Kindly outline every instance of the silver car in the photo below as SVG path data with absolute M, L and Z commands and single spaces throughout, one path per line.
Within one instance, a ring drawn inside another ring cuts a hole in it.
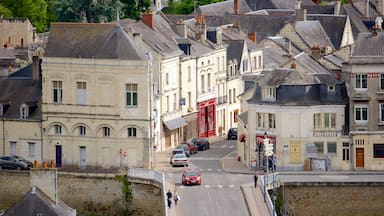
M 188 159 L 185 154 L 177 154 L 173 155 L 173 156 L 171 160 L 171 163 L 172 167 L 177 166 L 188 166 Z

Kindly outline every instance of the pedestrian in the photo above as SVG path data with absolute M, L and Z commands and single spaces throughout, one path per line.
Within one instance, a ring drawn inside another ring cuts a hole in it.
M 255 189 L 257 186 L 257 182 L 258 178 L 257 174 L 254 174 L 254 185 Z
M 167 198 L 168 200 L 172 199 L 172 193 L 169 189 L 167 193 L 166 192 Z
M 177 203 L 180 199 L 180 197 L 175 191 L 174 198 L 174 202 L 176 206 L 177 204 Z
M 167 202 L 168 208 L 171 208 L 172 201 L 170 200 L 172 199 L 167 199 Z

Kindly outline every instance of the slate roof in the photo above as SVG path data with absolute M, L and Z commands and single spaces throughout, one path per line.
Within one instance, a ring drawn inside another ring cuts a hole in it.
M 192 14 L 204 15 L 217 16 L 223 16 L 227 13 L 234 13 L 234 0 L 229 0 L 225 1 L 199 6 Z M 251 11 L 251 10 L 245 0 L 239 0 L 239 14 L 243 14 Z
M 13 206 L 10 209 L 6 210 L 3 216 L 15 216 L 36 215 L 62 216 L 72 216 L 76 215 L 76 211 L 68 206 L 60 200 L 56 204 L 42 191 L 36 187 L 32 187 L 29 192 L 22 197 L 20 201 L 19 201 Z
M 309 55 L 304 52 L 301 53 L 293 57 L 297 62 L 303 66 L 312 74 L 331 74 L 331 72 L 318 62 Z
M 263 78 L 259 80 L 256 86 L 256 90 L 252 98 L 248 100 L 248 103 L 255 104 L 269 104 L 284 105 L 299 106 L 322 105 L 346 105 L 348 102 L 348 98 L 345 83 L 337 81 L 332 75 L 308 75 L 294 69 L 276 69 L 272 71 L 265 72 Z M 263 86 L 272 87 L 276 87 L 276 101 L 268 101 L 262 100 L 262 96 L 261 94 Z M 328 89 L 332 85 L 333 90 Z
M 353 49 L 352 57 L 360 56 L 368 56 L 366 57 L 373 56 L 378 56 L 383 57 L 384 55 L 384 43 L 383 45 L 384 37 L 384 32 L 378 32 L 376 37 L 372 34 L 374 33 L 360 33 L 357 38 L 355 42 L 355 46 Z M 382 61 L 384 62 L 384 58 Z
M 352 28 L 352 32 L 355 40 L 356 40 L 358 34 L 364 32 L 368 32 L 369 30 L 364 24 L 362 21 L 363 16 L 362 15 L 359 11 L 350 4 L 346 4 L 346 5 L 341 6 L 341 13 L 348 15 L 350 19 Z
M 237 69 L 239 69 L 241 60 L 242 54 L 244 47 L 244 40 L 230 40 L 224 42 L 230 45 L 228 46 L 227 51 L 227 62 L 231 61 L 235 59 L 236 59 L 237 63 Z
M 308 21 L 300 21 L 296 22 L 295 27 L 296 31 L 309 47 L 311 47 L 315 45 L 320 45 L 320 47 L 328 47 L 334 48 L 334 46 L 330 40 L 329 39 L 327 35 L 319 21 L 315 20 L 316 21 L 310 21 L 306 20 Z
M 27 120 L 41 120 L 41 109 L 40 105 L 41 97 L 41 81 L 23 78 L 17 78 L 11 77 L 9 78 L 0 78 L 0 102 L 3 106 L 3 116 L 0 116 L 1 118 L 12 119 L 20 119 L 20 106 L 23 104 L 28 104 L 30 113 Z
M 89 58 L 104 59 L 140 60 L 145 59 L 145 56 L 138 51 L 136 46 L 132 39 L 128 37 L 121 27 L 115 24 L 109 23 L 51 23 L 50 32 L 45 55 L 49 57 Z
M 276 44 L 278 45 L 287 52 L 289 52 L 289 39 L 285 38 L 287 37 L 277 36 L 272 36 L 265 39 L 265 41 L 269 41 L 268 40 L 272 41 Z M 296 55 L 300 53 L 300 50 L 295 47 L 293 43 L 291 43 L 290 52 L 292 55 Z M 264 43 L 269 43 L 267 42 L 266 42 Z
M 339 49 L 340 47 L 343 35 L 344 28 L 346 24 L 347 18 L 347 16 L 343 15 L 336 15 L 316 14 L 309 14 L 307 17 L 308 20 L 318 20 L 321 24 L 327 35 L 336 49 Z
M 294 9 L 295 4 L 297 0 L 246 0 L 249 6 L 253 11 L 263 9 Z M 316 5 L 310 0 L 300 0 L 302 7 L 302 8 L 306 8 L 307 6 L 311 6 Z M 331 0 L 333 1 L 335 0 Z
M 290 58 L 287 52 L 282 49 L 277 49 L 271 46 L 267 46 L 262 49 L 263 56 L 263 68 L 268 69 L 280 67 L 288 61 L 290 60 Z
M 344 62 L 343 59 L 340 58 L 335 55 L 331 54 L 329 55 L 323 56 L 324 59 L 331 63 L 339 68 L 342 68 L 342 63 Z
M 289 9 L 260 9 L 262 10 L 252 11 L 246 14 L 251 15 L 265 15 L 282 16 L 291 16 L 295 15 L 295 10 Z

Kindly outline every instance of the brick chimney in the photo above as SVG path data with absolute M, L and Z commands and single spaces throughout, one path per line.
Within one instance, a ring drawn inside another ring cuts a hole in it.
M 293 63 L 291 63 L 290 68 L 292 69 L 296 69 L 296 65 L 293 61 Z
M 311 54 L 314 58 L 318 58 L 317 59 L 321 57 L 321 49 L 319 45 L 313 45 L 311 49 Z
M 196 40 L 199 40 L 201 42 L 205 42 L 206 40 L 206 26 L 205 19 L 204 15 L 201 15 L 196 18 L 196 22 L 195 25 L 198 25 L 198 31 L 196 33 Z
M 239 14 L 239 1 L 241 0 L 234 0 L 234 14 Z
M 256 32 L 252 32 L 254 33 L 249 33 L 248 35 L 248 39 L 249 39 L 256 43 L 257 41 L 257 36 Z
M 153 12 L 146 12 L 148 13 L 143 13 L 142 16 L 142 22 L 148 26 L 153 29 L 154 25 L 154 16 Z

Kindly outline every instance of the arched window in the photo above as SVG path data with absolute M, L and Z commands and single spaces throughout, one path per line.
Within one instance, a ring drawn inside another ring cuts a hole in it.
M 78 127 L 79 133 L 79 135 L 82 136 L 86 136 L 86 127 L 84 126 L 80 126 Z
M 110 137 L 110 128 L 108 127 L 103 127 L 103 136 L 106 137 Z
M 56 124 L 52 127 L 54 127 L 54 134 L 57 135 L 61 135 L 62 133 L 62 126 L 58 124 Z

